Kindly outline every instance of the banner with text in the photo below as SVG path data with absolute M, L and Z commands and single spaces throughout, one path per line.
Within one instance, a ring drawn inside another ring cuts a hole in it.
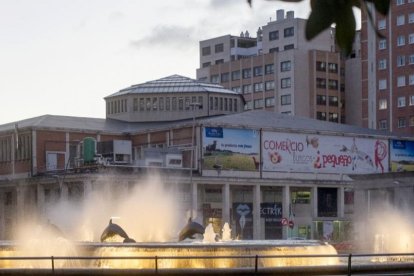
M 217 127 L 204 127 L 203 144 L 203 169 L 230 170 L 251 171 L 255 171 L 259 169 L 259 139 L 260 134 L 257 130 L 233 129 Z
M 380 139 L 358 138 L 301 134 L 270 132 L 263 132 L 262 142 L 263 166 L 263 171 L 321 172 L 326 173 L 345 173 L 350 174 L 383 173 L 389 171 L 388 152 L 388 141 Z
M 390 150 L 391 170 L 393 172 L 414 171 L 414 141 L 398 140 L 391 140 Z

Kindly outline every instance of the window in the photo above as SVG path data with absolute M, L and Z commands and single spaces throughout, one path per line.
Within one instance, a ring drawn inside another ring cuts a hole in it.
M 158 108 L 158 98 L 154 97 L 152 101 L 152 107 L 153 105 L 152 109 L 154 110 L 157 110 Z
M 258 92 L 263 91 L 263 83 L 255 83 L 254 86 L 254 92 Z
M 290 28 L 285 28 L 284 31 L 284 36 L 285 38 L 288 37 L 294 36 L 294 27 L 288 27 Z
M 282 78 L 281 81 L 281 88 L 290 88 L 291 86 L 291 78 Z
M 170 109 L 170 98 L 168 97 L 166 97 L 165 108 L 168 112 Z
M 162 110 L 160 111 L 164 110 L 164 99 L 165 98 L 161 97 L 159 99 L 159 110 Z
M 210 77 L 211 80 L 211 83 L 217 83 L 215 84 L 219 83 L 219 75 L 218 74 L 216 75 L 211 75 L 211 79 Z
M 232 78 L 233 82 L 235 80 L 239 80 L 240 78 L 240 70 L 236 70 L 238 71 L 233 71 L 232 74 Z
M 226 73 L 222 73 L 221 76 L 221 82 L 228 82 L 229 80 L 229 73 L 228 72 Z
M 237 112 L 238 110 L 238 103 L 237 99 L 234 99 L 233 103 L 234 105 L 234 112 Z M 231 100 L 230 98 L 230 104 L 231 102 L 232 98 Z M 231 105 L 230 108 L 231 110 Z
M 205 68 L 210 66 L 211 64 L 211 62 L 206 62 L 202 64 L 202 67 Z
M 379 90 L 383 90 L 387 89 L 387 81 L 386 79 L 383 79 L 379 80 L 378 84 Z
M 408 22 L 409 23 L 414 23 L 414 13 L 410 13 L 408 17 L 409 17 Z
M 181 96 L 178 100 L 178 108 L 180 111 L 184 110 L 184 100 Z
M 263 74 L 263 67 L 261 66 L 257 66 L 253 68 L 254 73 L 254 77 L 258 76 L 262 76 Z
M 405 1 L 403 0 L 396 0 L 396 5 L 398 6 L 404 4 Z
M 328 81 L 328 85 L 329 89 L 335 90 L 338 89 L 338 80 L 333 80 L 329 79 Z
M 219 110 L 222 111 L 224 110 L 223 105 L 223 99 L 221 96 L 219 99 Z
M 210 46 L 205 46 L 207 47 L 203 47 L 202 50 L 202 55 L 205 56 L 209 55 L 211 54 L 211 50 Z
M 378 126 L 380 130 L 386 130 L 387 128 L 387 120 L 380 120 L 378 124 L 380 125 Z
M 176 111 L 177 109 L 177 98 L 176 97 L 172 97 L 172 101 L 171 105 L 172 111 Z
M 251 101 L 247 101 L 249 102 L 246 102 L 244 109 L 247 110 L 251 110 L 252 108 L 253 103 Z
M 224 59 L 218 59 L 220 60 L 216 60 L 215 63 L 216 64 L 223 64 L 224 63 Z
M 397 65 L 398 67 L 406 65 L 405 64 L 405 56 L 397 56 Z
M 397 106 L 400 107 L 405 107 L 406 105 L 406 98 L 403 96 L 399 97 L 398 96 L 397 102 Z
M 410 34 L 409 35 L 409 44 L 414 44 L 414 33 Z
M 336 106 L 337 108 L 338 104 L 338 97 L 336 96 L 329 96 L 329 106 Z
M 242 70 L 243 79 L 250 78 L 251 76 L 251 69 L 249 68 L 245 69 Z
M 275 88 L 275 84 L 274 81 L 268 81 L 266 82 L 265 83 L 265 89 L 266 91 L 271 90 L 273 90 Z
M 409 57 L 409 62 L 407 63 L 411 64 L 414 64 L 414 54 L 411 54 Z
M 386 49 L 386 39 L 380 39 L 378 43 L 378 46 L 379 50 Z
M 266 64 L 265 67 L 265 73 L 266 75 L 274 73 L 274 64 Z
M 324 62 L 317 61 L 316 64 L 316 70 L 319 71 L 325 72 L 326 70 L 326 63 Z
M 264 100 L 262 99 L 256 99 L 258 100 L 254 100 L 254 107 L 255 109 L 262 108 L 263 108 L 264 104 Z
M 414 105 L 414 95 L 411 95 L 409 98 L 409 104 L 410 106 Z
M 409 75 L 409 85 L 414 85 L 414 74 L 410 74 L 412 75 Z
M 379 110 L 383 110 L 387 109 L 387 99 L 379 99 Z
M 291 103 L 291 95 L 282 95 L 281 98 L 281 105 L 290 105 Z
M 275 98 L 271 97 L 273 98 L 266 98 L 265 101 L 265 105 L 266 107 L 270 107 L 275 105 Z
M 147 111 L 151 110 L 151 98 L 146 98 L 146 109 Z
M 381 70 L 385 70 L 387 67 L 387 60 L 385 59 L 381 59 L 380 61 L 379 59 L 378 65 L 378 69 Z
M 326 89 L 326 79 L 320 78 L 316 78 L 316 86 L 317 88 L 321 88 Z
M 235 87 L 232 87 L 231 90 L 237 93 L 240 93 L 241 91 L 241 87 L 239 86 Z
M 402 128 L 406 127 L 406 121 L 405 117 L 399 117 L 398 120 L 397 126 L 398 128 Z
M 334 122 L 338 122 L 338 113 L 329 113 L 329 121 Z
M 229 98 L 229 111 L 233 111 L 232 106 L 233 106 L 232 99 L 233 98 Z M 236 107 L 236 104 L 235 105 Z M 236 112 L 236 109 L 235 110 Z
M 316 101 L 317 105 L 326 105 L 326 96 L 324 95 L 317 95 L 316 97 Z
M 386 21 L 385 19 L 381 19 L 379 20 L 378 21 L 378 30 L 381 30 L 386 28 Z
M 218 105 L 219 105 L 218 101 L 218 97 L 214 97 L 214 110 L 218 110 Z
M 403 35 L 399 35 L 397 38 L 397 46 L 401 46 L 405 45 L 405 36 Z
M 138 111 L 138 100 L 139 99 L 135 98 L 133 100 L 133 111 Z
M 288 61 L 284 61 L 280 63 L 280 68 L 281 72 L 290 71 L 291 69 L 291 62 L 290 60 Z
M 244 94 L 249 93 L 253 92 L 252 91 L 252 85 L 248 84 L 249 85 L 243 85 L 243 92 Z
M 316 119 L 321 120 L 327 121 L 326 120 L 326 112 L 317 112 L 316 115 Z
M 338 71 L 338 65 L 335 63 L 330 63 L 328 64 L 329 72 L 332 73 L 337 73 Z
M 190 97 L 185 97 L 185 110 L 190 110 Z M 193 107 L 194 109 L 196 108 L 194 107 Z
M 414 126 L 414 116 L 410 116 L 409 121 L 409 125 L 410 127 Z
M 284 46 L 284 50 L 289 50 L 294 49 L 294 44 L 289 44 Z
M 216 44 L 215 47 L 215 53 L 219 53 L 224 51 L 224 47 L 223 43 L 219 43 L 221 44 Z
M 406 77 L 404 76 L 398 76 L 397 79 L 397 85 L 398 87 L 402 87 L 406 85 Z
M 405 17 L 404 15 L 400 15 L 398 16 L 397 17 L 397 26 L 400 26 L 405 24 Z
M 269 51 L 269 53 L 279 52 L 279 47 L 273 47 L 275 48 L 270 48 Z
M 269 41 L 271 41 L 279 39 L 279 31 L 271 31 L 273 32 L 269 32 Z

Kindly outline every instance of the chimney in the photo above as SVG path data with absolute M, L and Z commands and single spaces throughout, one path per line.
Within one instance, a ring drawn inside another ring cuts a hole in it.
M 294 17 L 294 11 L 288 11 L 286 14 L 286 18 L 289 19 L 293 19 Z
M 280 9 L 276 11 L 276 21 L 279 21 L 284 19 L 284 9 Z

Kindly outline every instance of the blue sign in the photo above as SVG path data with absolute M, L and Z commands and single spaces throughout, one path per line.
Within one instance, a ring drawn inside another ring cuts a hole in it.
M 392 141 L 393 149 L 406 149 L 406 141 L 400 140 L 394 140 Z
M 213 138 L 223 138 L 223 128 L 219 127 L 205 127 L 206 137 Z

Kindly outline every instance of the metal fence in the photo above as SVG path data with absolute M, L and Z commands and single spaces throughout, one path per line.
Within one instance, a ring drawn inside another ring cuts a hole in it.
M 390 253 L 388 254 L 336 254 L 304 255 L 255 255 L 233 256 L 150 256 L 146 257 L 124 256 L 55 256 L 33 257 L 28 256 L 22 257 L 0 257 L 0 274 L 6 275 L 8 271 L 14 274 L 76 274 L 86 274 L 91 273 L 95 274 L 116 275 L 122 274 L 124 272 L 133 273 L 158 274 L 166 273 L 183 274 L 202 274 L 206 273 L 223 274 L 254 273 L 254 274 L 291 275 L 357 275 L 375 273 L 393 273 L 393 275 L 406 275 L 411 272 L 414 276 L 414 253 Z M 198 259 L 207 260 L 211 259 L 215 260 L 222 259 L 244 259 L 249 260 L 255 265 L 247 267 L 211 268 L 159 268 L 159 262 L 162 260 L 193 260 Z M 121 260 L 140 260 L 153 261 L 153 268 L 149 269 L 129 268 L 104 268 L 91 264 L 79 267 L 72 267 L 56 268 L 56 261 L 69 261 L 72 260 L 84 261 Z M 281 258 L 287 259 L 318 258 L 336 258 L 340 259 L 339 264 L 333 265 L 299 266 L 291 266 L 271 267 L 261 266 L 259 262 L 268 259 L 279 259 Z M 23 263 L 26 261 L 50 261 L 50 267 L 42 268 L 28 268 L 24 265 L 13 267 L 3 268 L 3 261 L 20 261 Z

